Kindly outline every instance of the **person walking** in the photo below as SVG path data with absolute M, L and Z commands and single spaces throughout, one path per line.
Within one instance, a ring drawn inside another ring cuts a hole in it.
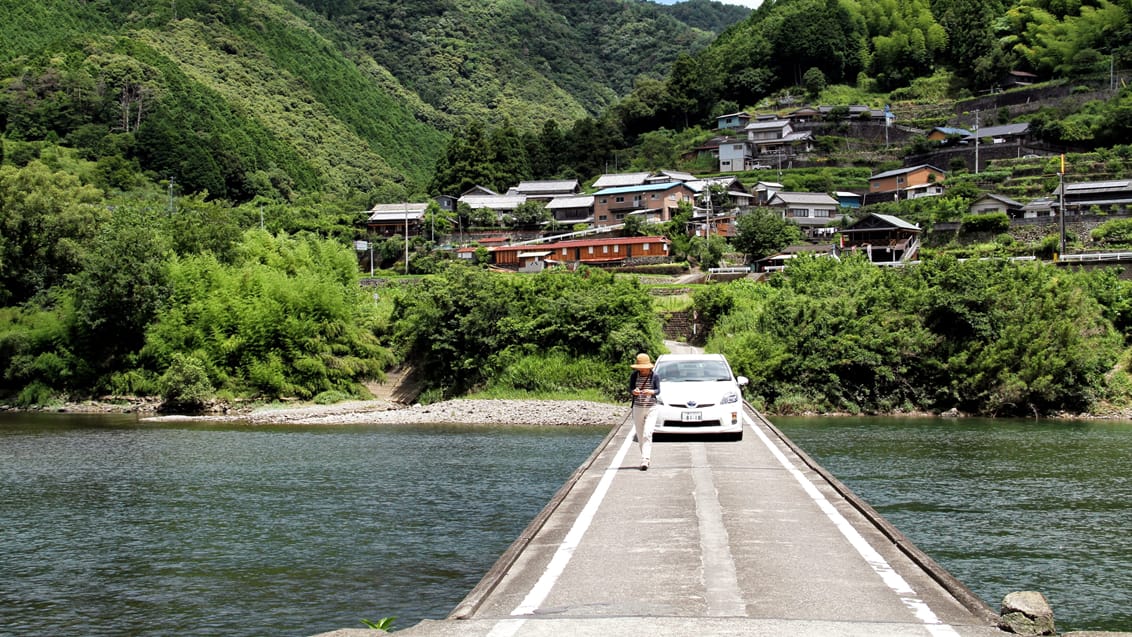
M 640 450 L 641 458 L 640 471 L 646 471 L 649 467 L 653 433 L 657 414 L 655 408 L 660 391 L 658 378 L 653 372 L 653 365 L 647 353 L 637 354 L 635 363 L 631 365 L 633 370 L 629 379 L 629 387 L 632 398 L 632 408 L 631 413 L 634 423 L 636 436 Z

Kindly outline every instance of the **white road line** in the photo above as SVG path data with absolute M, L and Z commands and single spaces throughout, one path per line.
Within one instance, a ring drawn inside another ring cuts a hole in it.
M 702 565 L 708 616 L 746 616 L 746 608 L 737 579 L 736 569 L 730 549 L 729 537 L 723 520 L 722 508 L 708 462 L 707 452 L 703 443 L 697 443 L 691 448 L 696 516 L 699 522 Z
M 951 626 L 943 623 L 923 600 L 918 597 L 913 589 L 860 534 L 807 478 L 801 470 L 795 466 L 752 420 L 744 413 L 745 421 L 779 462 L 797 481 L 816 504 L 822 510 L 854 548 L 887 585 L 925 626 L 929 633 L 938 637 L 958 637 L 958 632 Z
M 630 433 L 605 471 L 597 486 L 539 579 L 523 600 L 509 615 L 516 616 L 532 615 L 546 599 L 569 563 L 575 550 L 594 518 L 618 471 L 634 440 L 633 434 Z M 509 619 L 498 622 L 489 632 L 487 637 L 513 637 L 526 621 L 522 619 Z

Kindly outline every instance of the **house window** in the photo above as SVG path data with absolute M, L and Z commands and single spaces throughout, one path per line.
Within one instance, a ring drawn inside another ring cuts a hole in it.
M 625 199 L 624 198 L 623 196 L 619 196 L 615 198 L 615 202 L 618 203 L 623 203 Z
M 814 217 L 828 218 L 830 215 L 830 211 L 826 209 L 816 209 L 812 212 Z
M 590 253 L 590 255 L 594 254 L 594 250 L 593 246 L 589 246 L 587 249 L 589 255 Z
M 601 204 L 607 204 L 607 198 L 601 198 L 600 201 Z
M 566 248 L 562 248 L 561 253 L 564 257 L 565 256 L 567 255 L 568 249 Z
M 607 215 L 602 214 L 604 215 L 599 215 L 598 220 L 601 221 L 606 221 L 608 217 L 607 216 Z
M 644 243 L 642 246 L 643 251 L 648 252 L 650 248 L 650 244 L 648 243 Z
M 604 245 L 602 246 L 603 250 L 602 249 L 603 254 L 608 254 L 609 250 L 609 246 L 608 245 Z
M 902 176 L 897 176 L 896 179 L 896 183 L 899 184 L 904 184 L 906 179 Z
M 798 218 L 802 218 L 809 217 L 809 209 L 799 208 L 790 208 L 786 211 L 788 216 Z
M 613 248 L 613 250 L 615 254 L 619 252 L 619 245 L 614 245 Z

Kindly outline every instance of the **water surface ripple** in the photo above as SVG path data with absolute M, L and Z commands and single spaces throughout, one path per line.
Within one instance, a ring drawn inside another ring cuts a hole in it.
M 406 628 L 423 618 L 443 618 L 472 587 L 606 433 L 602 429 L 412 426 L 332 427 L 140 426 L 128 419 L 78 416 L 12 417 L 0 416 L 0 636 L 78 634 L 95 636 L 160 635 L 308 635 L 343 627 L 364 628 L 360 620 L 397 615 L 396 627 Z
M 1128 604 L 1132 583 L 1132 468 L 1132 423 L 920 418 L 777 418 L 773 421 L 795 442 L 892 522 L 910 539 L 997 610 L 1004 596 L 1013 590 L 1039 590 L 1051 601 L 1058 630 L 1132 630 L 1132 609 Z

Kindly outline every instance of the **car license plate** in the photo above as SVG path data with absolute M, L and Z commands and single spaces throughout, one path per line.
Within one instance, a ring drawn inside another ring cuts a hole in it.
M 681 413 L 681 420 L 684 422 L 697 422 L 702 420 L 701 411 L 685 411 Z

